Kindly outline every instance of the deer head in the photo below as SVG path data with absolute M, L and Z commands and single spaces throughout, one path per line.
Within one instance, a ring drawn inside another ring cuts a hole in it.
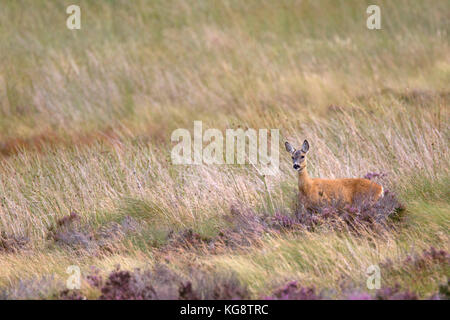
M 303 144 L 301 148 L 302 149 L 296 150 L 289 142 L 285 142 L 285 147 L 287 151 L 291 154 L 293 162 L 293 168 L 299 172 L 303 170 L 306 166 L 306 156 L 309 150 L 309 144 L 307 140 L 304 140 Z

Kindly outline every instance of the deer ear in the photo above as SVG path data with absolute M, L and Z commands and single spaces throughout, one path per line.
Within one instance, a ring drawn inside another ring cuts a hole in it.
M 286 150 L 287 151 L 292 154 L 295 152 L 295 148 L 293 147 L 292 146 L 289 142 L 285 142 L 285 146 Z
M 307 153 L 309 150 L 309 144 L 307 140 L 304 140 L 302 147 L 302 152 Z

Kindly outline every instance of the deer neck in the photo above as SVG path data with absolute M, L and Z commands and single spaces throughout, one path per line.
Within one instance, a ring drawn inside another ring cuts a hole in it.
M 299 190 L 304 191 L 308 188 L 311 182 L 311 180 L 308 174 L 306 166 L 304 168 L 298 172 L 298 184 Z

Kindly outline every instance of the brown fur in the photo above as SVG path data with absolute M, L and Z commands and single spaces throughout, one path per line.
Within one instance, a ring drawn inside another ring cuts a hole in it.
M 309 143 L 305 140 L 301 149 L 299 150 L 294 149 L 289 143 L 286 143 L 286 150 L 291 153 L 295 169 L 298 170 L 298 182 L 299 192 L 310 201 L 317 204 L 328 202 L 342 202 L 346 204 L 351 204 L 357 199 L 376 202 L 379 198 L 383 196 L 383 188 L 378 184 L 367 179 L 359 178 L 326 179 L 316 178 L 310 178 L 307 171 L 307 154 L 309 150 Z
M 301 193 L 308 198 L 311 202 L 316 203 L 336 201 L 341 201 L 350 205 L 356 198 L 367 199 L 370 201 L 377 201 L 382 196 L 383 188 L 379 185 L 367 179 L 359 178 L 327 179 L 316 178 L 312 179 L 309 176 L 305 167 L 299 174 L 298 186 Z

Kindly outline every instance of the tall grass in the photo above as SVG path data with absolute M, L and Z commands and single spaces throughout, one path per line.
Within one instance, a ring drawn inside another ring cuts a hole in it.
M 168 232 L 192 229 L 206 237 L 216 235 L 227 225 L 224 217 L 236 202 L 263 213 L 289 209 L 295 197 L 296 179 L 287 155 L 282 155 L 280 173 L 262 180 L 251 166 L 172 166 L 170 159 L 170 133 L 178 127 L 192 129 L 194 120 L 202 120 L 204 128 L 280 128 L 283 138 L 298 144 L 307 137 L 311 144 L 309 171 L 313 177 L 362 177 L 368 172 L 387 173 L 382 185 L 399 196 L 407 207 L 407 218 L 400 231 L 382 235 L 366 234 L 362 239 L 336 232 L 292 234 L 266 238 L 258 245 L 232 250 L 218 256 L 190 252 L 168 253 L 171 267 L 184 271 L 193 259 L 206 268 L 215 266 L 225 272 L 237 272 L 255 296 L 272 286 L 293 278 L 318 286 L 338 289 L 343 278 L 363 287 L 366 266 L 389 259 L 400 261 L 409 253 L 435 246 L 449 248 L 449 133 L 450 73 L 448 1 L 381 1 L 382 31 L 366 29 L 367 1 L 81 1 L 82 30 L 68 30 L 65 25 L 67 1 L 4 1 L 0 14 L 0 122 L 0 151 L 9 156 L 0 156 L 0 231 L 9 235 L 30 237 L 28 249 L 14 254 L 0 253 L 0 285 L 13 285 L 18 279 L 54 274 L 63 279 L 66 265 L 77 264 L 86 272 L 94 264 L 106 272 L 118 263 L 127 268 L 150 265 L 164 256 L 154 244 L 163 242 Z M 90 256 L 61 248 L 48 241 L 49 229 L 70 212 L 76 212 L 84 225 L 97 228 L 130 215 L 144 226 L 142 233 L 123 240 L 117 251 L 110 255 Z M 449 275 L 448 270 L 437 269 L 416 284 L 413 273 L 385 277 L 386 284 L 399 283 L 417 288 L 424 297 Z

